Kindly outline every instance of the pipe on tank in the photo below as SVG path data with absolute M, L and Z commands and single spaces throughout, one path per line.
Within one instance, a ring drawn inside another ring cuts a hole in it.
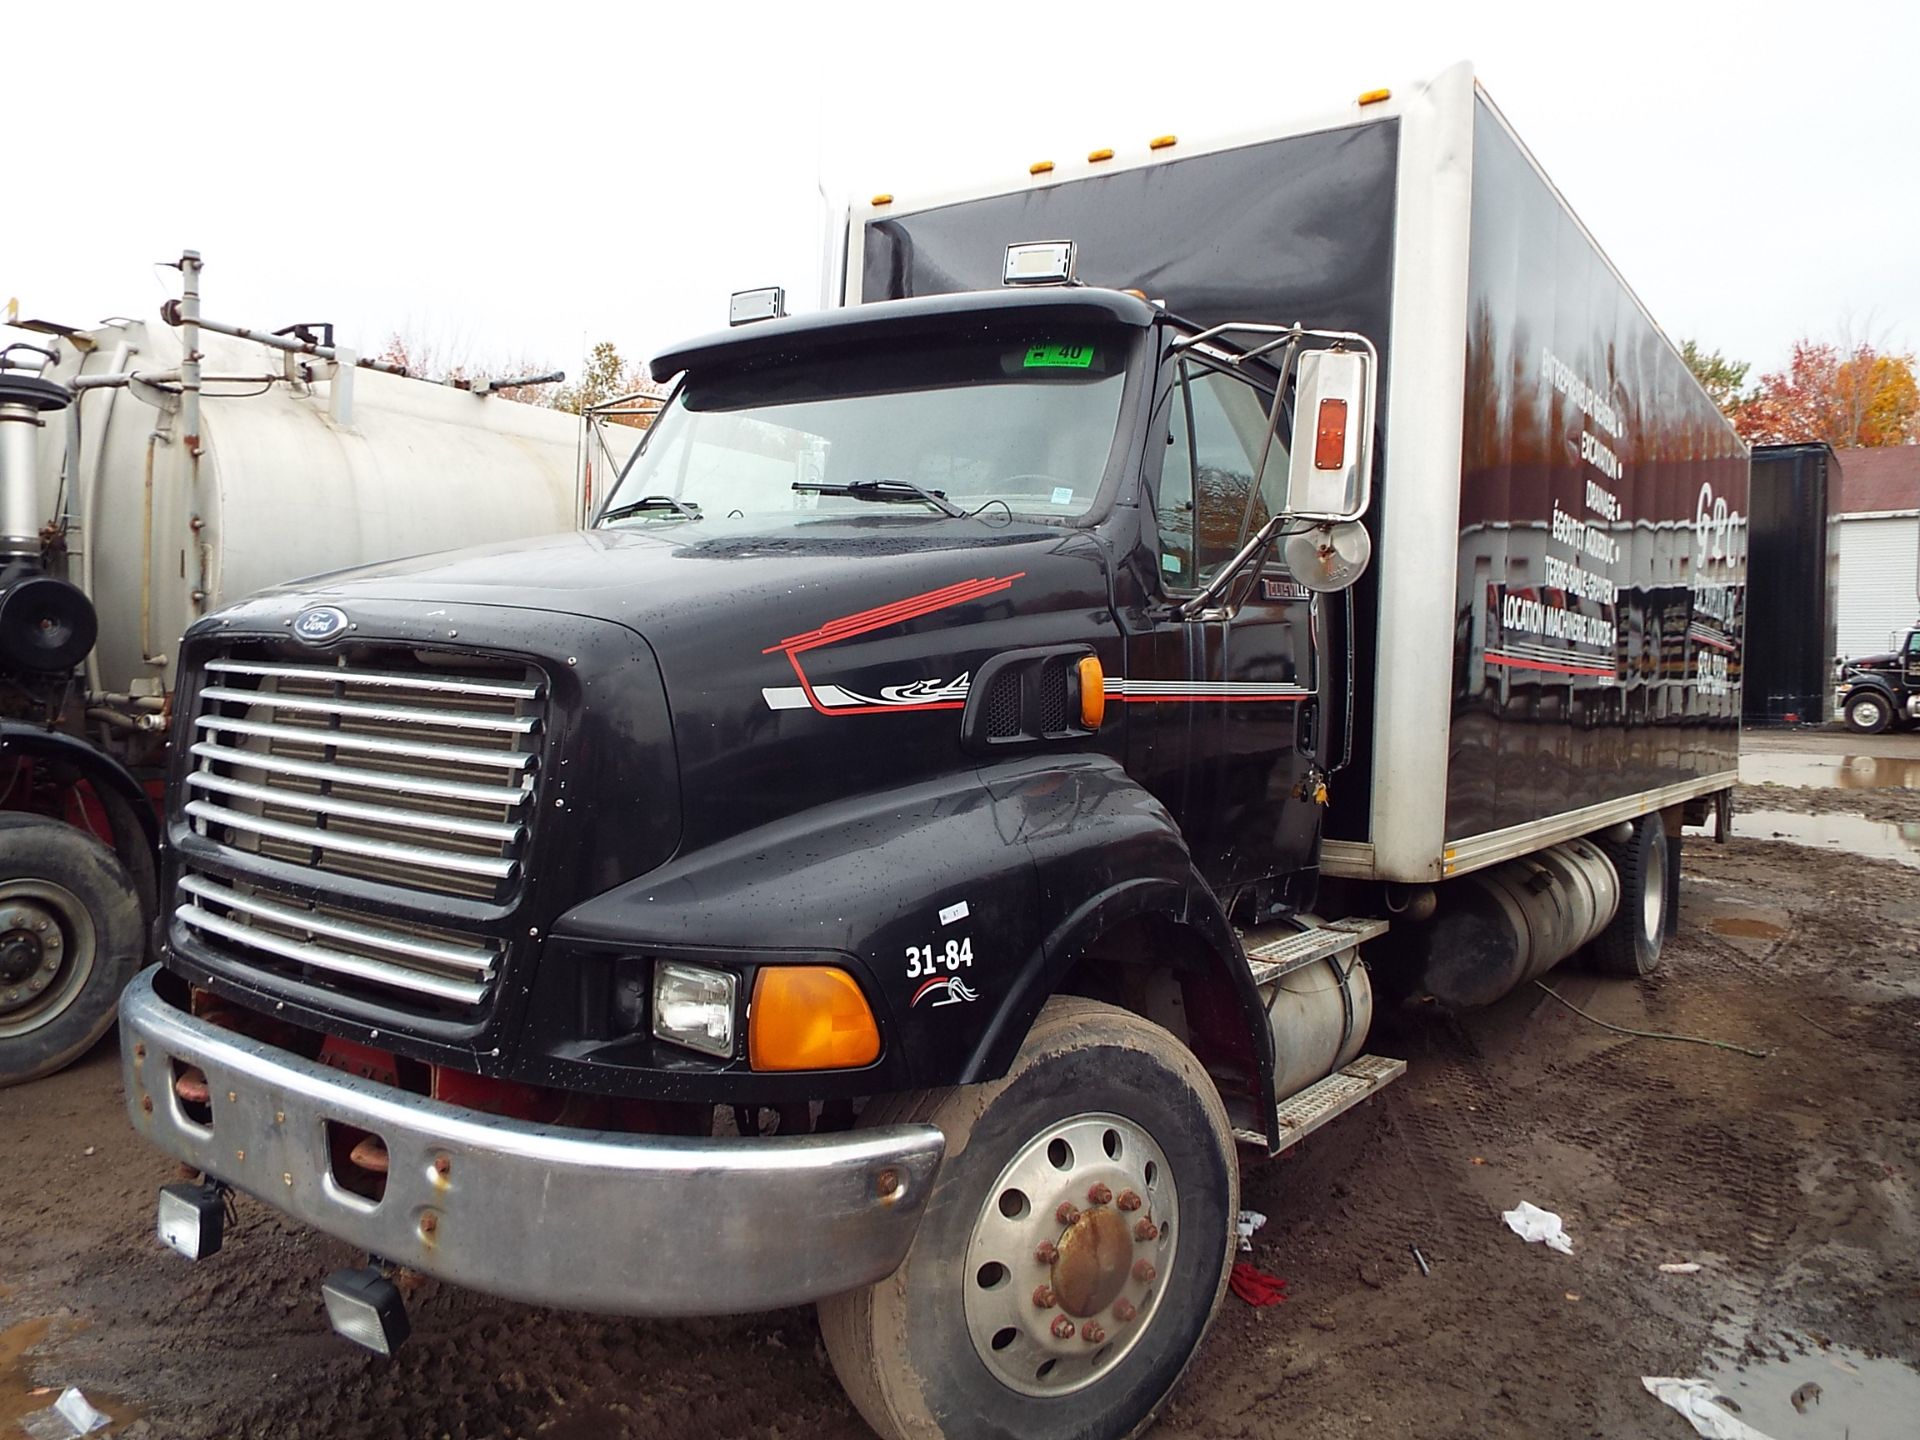
M 79 557 L 78 582 L 82 593 L 97 607 L 95 595 L 95 559 L 98 543 L 98 498 L 108 434 L 121 386 L 108 388 L 99 436 L 82 491 L 78 476 L 81 444 L 80 403 L 82 389 L 76 376 L 74 405 L 70 406 L 66 463 L 73 478 L 66 492 L 78 500 L 82 518 L 82 546 Z M 109 374 L 121 375 L 136 349 L 123 337 L 118 343 L 108 367 Z M 90 650 L 86 662 L 86 687 L 89 694 L 99 691 L 101 678 L 98 649 Z

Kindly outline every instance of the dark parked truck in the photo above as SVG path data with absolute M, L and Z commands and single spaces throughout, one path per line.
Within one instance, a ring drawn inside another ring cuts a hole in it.
M 1376 1000 L 1483 1004 L 1581 949 L 1627 975 L 1653 967 L 1672 913 L 1678 831 L 1735 780 L 1747 453 L 1464 68 L 1319 122 L 1208 149 L 1168 142 L 919 206 L 882 196 L 850 217 L 842 308 L 743 326 L 657 357 L 675 392 L 590 529 L 303 581 L 204 619 L 183 643 L 165 855 L 166 958 L 122 1002 L 126 1089 L 134 1125 L 203 1176 L 162 1192 L 161 1235 L 192 1257 L 213 1251 L 229 1186 L 369 1252 L 324 1287 L 335 1328 L 380 1351 L 406 1333 L 395 1269 L 568 1308 L 671 1317 L 818 1303 L 828 1351 L 858 1409 L 882 1435 L 1129 1435 L 1149 1420 L 1191 1357 L 1227 1285 L 1242 1155 L 1273 1156 L 1404 1071 L 1364 1046 Z
M 1920 627 L 1906 633 L 1898 650 L 1849 658 L 1842 661 L 1834 701 L 1848 728 L 1857 733 L 1874 735 L 1891 727 L 1904 728 L 1920 723 Z

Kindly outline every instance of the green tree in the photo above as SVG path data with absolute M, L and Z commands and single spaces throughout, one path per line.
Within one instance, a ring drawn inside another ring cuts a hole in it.
M 1721 411 L 1731 417 L 1743 403 L 1742 386 L 1750 369 L 1750 363 L 1730 360 L 1717 351 L 1704 353 L 1691 338 L 1681 344 L 1681 356 L 1698 381 Z

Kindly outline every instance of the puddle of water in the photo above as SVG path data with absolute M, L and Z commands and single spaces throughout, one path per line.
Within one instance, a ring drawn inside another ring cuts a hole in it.
M 1839 1345 L 1822 1349 L 1811 1341 L 1804 1341 L 1803 1352 L 1783 1359 L 1710 1360 L 1701 1375 L 1738 1406 L 1739 1419 L 1777 1440 L 1912 1440 L 1920 1407 L 1920 1373 L 1897 1361 L 1874 1358 Z
M 1830 756 L 1767 752 L 1742 753 L 1739 763 L 1739 780 L 1745 784 L 1778 784 L 1798 787 L 1860 789 L 1920 788 L 1920 758 L 1854 755 Z
M 1806 815 L 1763 810 L 1737 812 L 1733 833 L 1735 837 L 1781 841 L 1810 847 L 1894 860 L 1912 868 L 1920 869 L 1920 822 L 1880 822 L 1849 814 Z M 1688 834 L 1704 836 L 1710 832 L 1704 827 L 1689 827 Z
M 1749 917 L 1729 916 L 1716 916 L 1709 922 L 1712 929 L 1721 935 L 1729 937 L 1770 940 L 1779 938 L 1787 933 L 1786 927 L 1767 921 Z

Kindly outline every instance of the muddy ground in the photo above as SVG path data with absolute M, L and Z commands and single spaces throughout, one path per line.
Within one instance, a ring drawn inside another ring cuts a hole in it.
M 1913 1436 L 1915 1409 L 1847 1398 L 1880 1374 L 1870 1357 L 1920 1362 L 1920 870 L 1767 840 L 1738 838 L 1724 848 L 1689 840 L 1682 929 L 1652 981 L 1608 980 L 1564 968 L 1549 981 L 1572 1002 L 1617 1025 L 1711 1037 L 1766 1051 L 1765 1060 L 1702 1045 L 1626 1038 L 1593 1025 L 1535 988 L 1471 1018 L 1407 1017 L 1376 1030 L 1375 1048 L 1411 1061 L 1408 1079 L 1278 1163 L 1248 1165 L 1244 1203 L 1273 1217 L 1255 1241 L 1255 1263 L 1289 1281 L 1289 1303 L 1257 1311 L 1231 1297 L 1155 1434 L 1202 1437 L 1687 1436 L 1688 1427 L 1642 1392 L 1640 1375 L 1693 1375 L 1717 1360 L 1728 1391 L 1775 1398 L 1773 1436 Z M 0 1440 L 70 1383 L 112 1412 L 122 1437 L 752 1437 L 817 1440 L 866 1434 L 836 1388 L 809 1311 L 675 1325 L 579 1317 L 426 1287 L 413 1304 L 415 1338 L 394 1364 L 363 1357 L 327 1333 L 317 1293 L 325 1272 L 357 1258 L 242 1201 L 242 1225 L 219 1257 L 188 1267 L 152 1240 L 152 1195 L 174 1167 L 136 1140 L 121 1114 L 115 1054 L 106 1046 L 66 1074 L 0 1094 Z M 1833 734 L 1760 738 L 1752 748 L 1786 756 L 1878 755 L 1920 765 L 1920 737 L 1881 737 L 1865 746 Z M 1563 1214 L 1575 1247 L 1570 1257 L 1521 1243 L 1497 1217 L 1521 1198 Z M 1806 802 L 1850 811 L 1914 797 L 1832 785 Z M 1826 1387 L 1801 1416 L 1784 1399 L 1810 1377 Z

